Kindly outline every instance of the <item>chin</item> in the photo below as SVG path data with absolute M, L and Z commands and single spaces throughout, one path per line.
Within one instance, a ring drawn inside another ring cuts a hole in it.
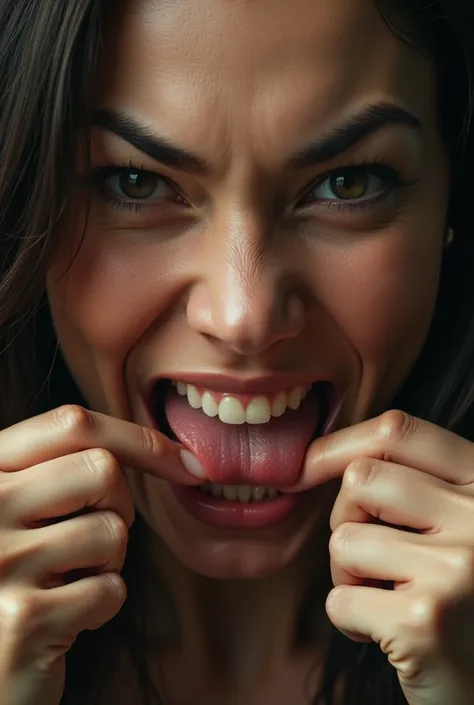
M 226 580 L 235 579 L 261 579 L 270 577 L 281 572 L 292 563 L 303 548 L 307 536 L 298 536 L 290 543 L 283 545 L 279 542 L 269 543 L 265 540 L 251 539 L 238 539 L 220 538 L 189 542 L 185 542 L 176 538 L 167 541 L 167 537 L 161 536 L 168 548 L 179 561 L 188 569 L 207 578 Z
M 160 544 L 172 558 L 177 559 L 182 566 L 195 573 L 213 579 L 261 579 L 270 577 L 283 571 L 295 561 L 320 523 L 321 511 L 318 511 L 314 493 L 310 492 L 302 509 L 286 520 L 264 529 L 250 530 L 219 528 L 207 525 L 190 516 L 174 503 L 170 497 L 166 502 L 162 493 L 160 503 L 150 503 L 150 494 L 146 503 L 136 496 L 137 510 L 148 527 L 160 540 Z

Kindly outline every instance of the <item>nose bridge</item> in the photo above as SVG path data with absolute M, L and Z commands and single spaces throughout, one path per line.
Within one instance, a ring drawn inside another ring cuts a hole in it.
M 208 281 L 215 323 L 226 336 L 256 339 L 269 326 L 276 315 L 279 304 L 278 277 L 273 264 L 269 262 L 260 241 L 242 234 L 236 240 L 231 240 L 219 266 L 213 272 L 209 272 Z
M 285 262 L 280 260 L 276 251 L 271 249 L 271 238 L 264 228 L 247 217 L 218 233 L 220 237 L 209 238 L 214 244 L 207 248 L 199 294 L 193 297 L 188 309 L 188 321 L 201 332 L 221 341 L 237 352 L 247 354 L 258 353 L 287 337 L 295 337 L 301 330 L 303 316 L 289 285 Z

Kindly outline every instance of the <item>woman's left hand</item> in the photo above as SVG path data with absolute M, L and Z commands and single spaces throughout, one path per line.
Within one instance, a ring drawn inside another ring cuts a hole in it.
M 330 520 L 332 535 L 330 543 L 331 572 L 335 587 L 328 596 L 326 607 L 329 618 L 338 629 L 354 640 L 378 643 L 398 673 L 400 684 L 410 705 L 472 705 L 474 701 L 474 444 L 450 432 L 399 411 L 390 411 L 377 418 L 317 440 L 309 450 L 300 488 L 314 486 L 342 476 L 343 480 Z M 381 584 L 390 581 L 390 590 Z

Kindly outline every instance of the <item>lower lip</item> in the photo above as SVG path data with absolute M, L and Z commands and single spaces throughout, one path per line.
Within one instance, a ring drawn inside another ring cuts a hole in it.
M 205 494 L 195 487 L 173 486 L 174 493 L 180 503 L 189 514 L 202 523 L 213 527 L 246 530 L 262 529 L 280 523 L 294 511 L 300 502 L 301 494 L 284 494 L 273 500 L 251 503 L 242 503 L 238 501 L 232 501 L 217 499 Z

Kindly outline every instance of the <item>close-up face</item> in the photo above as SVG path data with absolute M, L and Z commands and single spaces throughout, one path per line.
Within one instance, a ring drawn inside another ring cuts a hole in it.
M 389 29 L 370 0 L 192 0 L 130 0 L 116 18 L 101 59 L 91 144 L 92 174 L 79 158 L 80 186 L 61 228 L 47 283 L 52 313 L 63 355 L 88 404 L 102 412 L 158 428 L 191 449 L 205 466 L 213 485 L 185 491 L 131 469 L 126 470 L 138 511 L 182 562 L 199 573 L 219 577 L 251 577 L 276 572 L 290 563 L 331 508 L 325 487 L 290 496 L 277 492 L 297 479 L 310 441 L 333 428 L 354 424 L 389 407 L 419 355 L 428 334 L 437 297 L 449 196 L 449 174 L 438 123 L 435 63 L 402 42 Z

